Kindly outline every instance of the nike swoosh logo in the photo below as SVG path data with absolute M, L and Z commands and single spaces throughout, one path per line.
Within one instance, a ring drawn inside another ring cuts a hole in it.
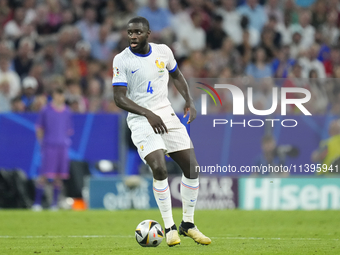
M 167 197 L 163 199 L 159 198 L 159 200 L 165 200 L 169 197 Z
M 138 69 L 134 71 L 131 71 L 132 74 L 138 71 L 140 69 Z
M 189 200 L 192 202 L 196 201 L 196 199 L 194 200 Z

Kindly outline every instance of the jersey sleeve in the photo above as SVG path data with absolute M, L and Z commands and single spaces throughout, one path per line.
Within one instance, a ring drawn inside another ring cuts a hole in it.
M 171 50 L 168 46 L 164 46 L 166 47 L 166 51 L 168 56 L 168 60 L 169 59 L 166 67 L 169 72 L 170 73 L 174 72 L 177 68 L 177 63 L 174 56 L 172 51 Z
M 116 56 L 113 61 L 113 72 L 112 85 L 115 86 L 127 86 L 127 80 L 125 67 L 124 63 L 121 59 L 120 57 Z

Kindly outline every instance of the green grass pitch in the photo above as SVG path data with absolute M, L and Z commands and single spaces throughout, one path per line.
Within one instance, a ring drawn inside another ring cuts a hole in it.
M 134 236 L 134 231 L 139 222 L 146 219 L 153 219 L 163 224 L 158 210 L 136 211 L 138 210 L 118 211 L 63 211 L 51 212 L 53 211 L 33 212 L 26 210 L 0 210 L 0 255 L 23 254 L 96 254 L 100 255 L 107 254 L 233 254 L 340 254 L 340 211 L 244 211 L 236 210 L 196 211 L 195 220 L 199 229 L 212 239 L 212 244 L 208 246 L 196 245 L 192 239 L 182 237 L 181 245 L 173 247 L 167 247 L 165 240 L 157 248 L 143 248 L 138 245 Z M 174 218 L 178 226 L 181 219 L 181 210 L 174 209 Z

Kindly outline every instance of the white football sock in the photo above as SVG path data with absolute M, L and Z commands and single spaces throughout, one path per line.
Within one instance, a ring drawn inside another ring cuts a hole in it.
M 165 228 L 169 228 L 174 225 L 174 223 L 172 213 L 171 197 L 168 182 L 168 178 L 164 179 L 166 180 L 157 180 L 153 179 L 153 190 L 155 198 L 156 201 L 162 216 L 164 222 Z
M 194 223 L 194 212 L 197 199 L 198 195 L 199 185 L 199 180 L 198 178 L 194 179 L 189 179 L 182 175 L 182 179 L 181 186 L 180 190 L 182 199 L 183 215 L 183 221 L 185 222 L 189 222 Z

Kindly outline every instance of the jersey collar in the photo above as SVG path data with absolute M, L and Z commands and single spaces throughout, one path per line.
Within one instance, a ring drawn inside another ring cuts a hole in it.
M 130 45 L 129 47 L 130 51 L 135 55 L 141 57 L 145 57 L 149 56 L 152 52 L 152 48 L 150 44 L 149 45 L 149 52 L 145 54 L 135 53 L 132 51 Z

